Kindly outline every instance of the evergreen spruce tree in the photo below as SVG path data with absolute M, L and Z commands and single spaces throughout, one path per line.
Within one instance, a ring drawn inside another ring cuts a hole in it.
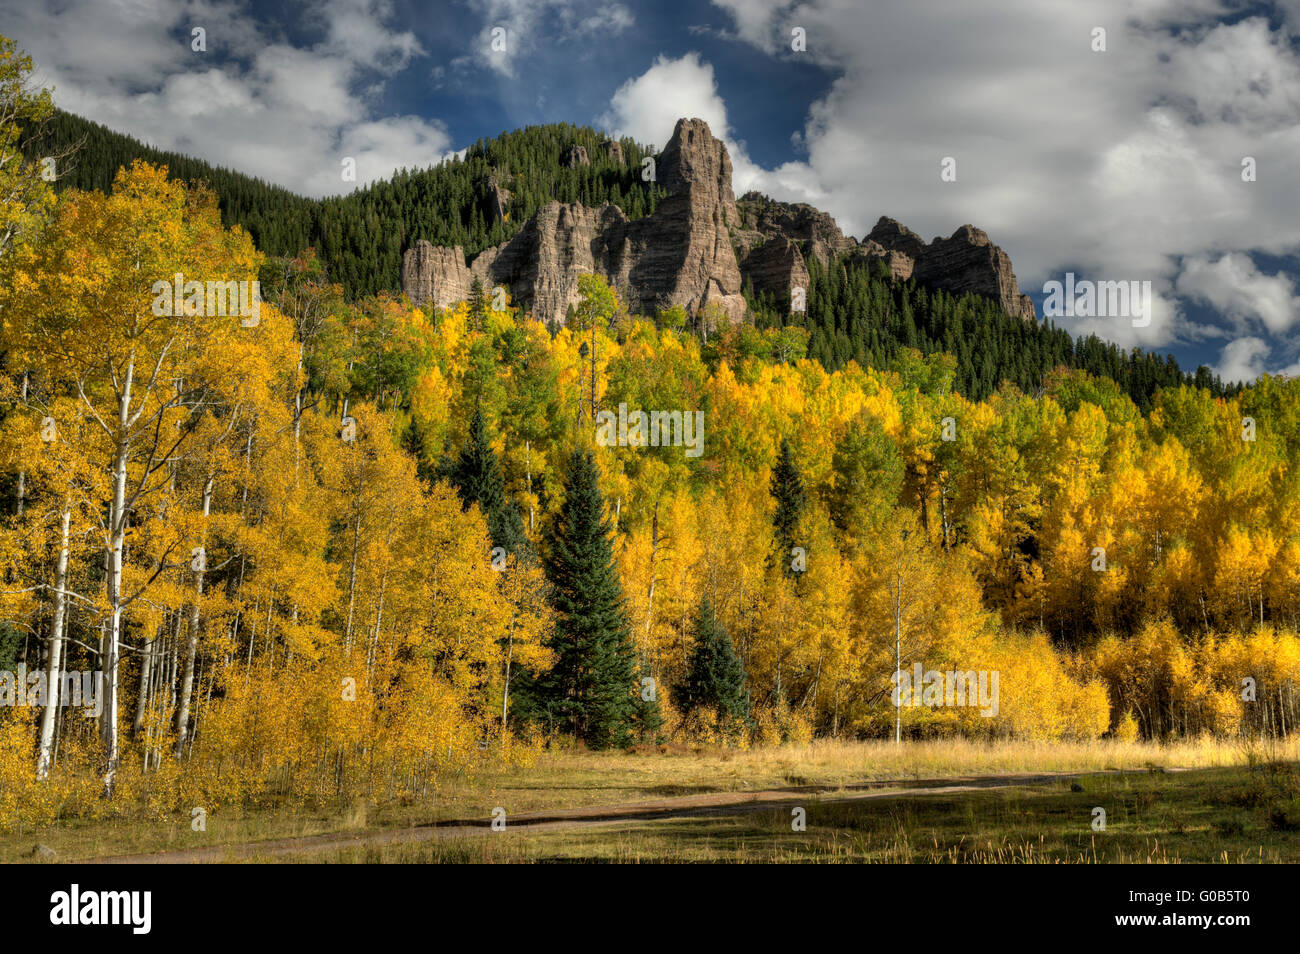
M 702 599 L 694 623 L 694 644 L 685 679 L 677 688 L 675 694 L 684 712 L 691 712 L 704 706 L 713 707 L 722 719 L 746 721 L 749 717 L 750 703 L 743 663 L 735 652 L 729 635 L 717 620 L 711 600 L 706 594 Z
M 402 440 L 402 446 L 415 459 L 417 476 L 421 482 L 427 486 L 435 482 L 439 477 L 439 463 L 431 457 L 426 441 L 420 429 L 414 422 L 409 422 Z
M 776 503 L 773 519 L 776 548 L 775 559 L 788 575 L 793 575 L 791 551 L 797 544 L 796 533 L 799 520 L 806 502 L 806 494 L 803 478 L 794 462 L 788 439 L 782 438 L 777 462 L 772 472 L 770 484 L 770 492 Z
M 647 687 L 647 681 L 644 677 L 644 670 L 638 668 L 634 675 L 634 680 L 637 690 L 633 703 L 633 731 L 637 739 L 642 742 L 664 742 L 663 728 L 664 722 L 659 707 L 656 693 Z
M 563 502 L 548 536 L 544 567 L 551 590 L 551 602 L 557 616 L 549 644 L 556 656 L 554 667 L 535 682 L 540 704 L 550 719 L 595 749 L 627 744 L 643 719 L 638 717 L 640 693 L 634 661 L 634 652 L 611 540 L 612 527 L 605 513 L 595 461 L 590 452 L 575 451 L 570 458 Z
M 481 279 L 476 275 L 472 281 L 469 296 L 467 302 L 471 325 L 477 328 L 482 320 L 482 314 L 486 301 L 486 294 Z
M 527 541 L 517 507 L 506 497 L 503 478 L 497 457 L 491 446 L 484 416 L 481 407 L 476 410 L 471 422 L 468 442 L 451 469 L 449 476 L 465 508 L 476 502 L 486 517 L 491 544 L 517 555 L 525 555 Z

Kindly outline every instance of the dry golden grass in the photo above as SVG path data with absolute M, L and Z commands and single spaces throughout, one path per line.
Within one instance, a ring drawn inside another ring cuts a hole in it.
M 361 798 L 328 810 L 284 804 L 271 808 L 223 808 L 209 813 L 207 832 L 191 832 L 189 813 L 161 821 L 125 802 L 111 821 L 80 820 L 0 835 L 0 861 L 22 861 L 37 842 L 55 847 L 61 860 L 250 843 L 269 839 L 349 831 L 395 829 L 460 820 L 485 820 L 498 805 L 511 815 L 624 804 L 686 796 L 780 790 L 827 798 L 850 786 L 907 786 L 923 781 L 999 775 L 1131 771 L 1168 779 L 1162 769 L 1217 769 L 1254 763 L 1300 761 L 1300 741 L 1259 745 L 1201 739 L 1163 745 L 1104 741 L 1081 743 L 982 742 L 954 739 L 904 743 L 824 741 L 744 750 L 682 746 L 647 746 L 631 752 L 592 752 L 569 748 L 542 753 L 530 766 L 501 768 L 488 759 L 475 774 L 444 779 L 437 795 L 416 804 L 376 803 Z M 681 856 L 709 861 L 751 856 L 751 849 L 718 848 L 693 836 L 679 854 L 671 840 L 691 828 L 647 827 L 637 833 L 511 834 L 508 840 L 524 839 L 527 845 L 505 851 L 506 845 L 447 851 L 449 861 L 485 850 L 501 861 L 541 857 L 602 857 L 617 860 Z M 753 849 L 764 860 L 804 858 L 859 860 L 947 859 L 954 846 L 941 842 L 917 848 L 906 826 L 896 832 L 875 833 L 869 845 L 837 837 L 822 839 L 806 851 L 782 844 Z M 1031 827 L 1024 838 L 958 849 L 964 860 L 1038 860 Z M 410 860 L 421 853 L 414 848 L 380 852 L 377 860 Z M 1126 846 L 1127 857 L 1160 857 L 1161 850 L 1134 843 Z M 951 808 L 960 815 L 973 800 L 962 796 Z M 1194 802 L 1204 790 L 1196 787 L 1187 797 Z M 1236 844 L 1234 857 L 1246 852 L 1245 844 Z M 1079 846 L 1077 860 L 1086 860 L 1087 849 Z
M 590 779 L 594 784 L 597 776 L 613 777 L 618 789 L 654 792 L 675 786 L 693 790 L 703 786 L 720 791 L 803 784 L 823 786 L 865 781 L 911 781 L 977 775 L 1175 768 L 1207 768 L 1246 764 L 1251 750 L 1268 759 L 1300 760 L 1300 739 L 1268 743 L 1266 754 L 1258 744 L 1204 738 L 1163 744 L 1102 740 L 1075 742 L 978 741 L 954 739 L 915 742 L 818 740 L 802 745 L 786 745 L 743 750 L 672 745 L 640 747 L 632 752 L 589 752 L 569 750 L 546 753 L 518 777 L 532 781 Z

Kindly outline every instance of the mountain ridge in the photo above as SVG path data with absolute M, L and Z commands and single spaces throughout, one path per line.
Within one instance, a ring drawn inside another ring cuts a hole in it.
M 244 226 L 265 255 L 284 258 L 314 247 L 328 275 L 353 300 L 402 288 L 404 255 L 421 237 L 449 250 L 461 245 L 470 268 L 483 251 L 513 239 L 539 209 L 550 202 L 598 209 L 608 201 L 633 222 L 653 215 L 668 191 L 659 183 L 641 181 L 643 161 L 663 156 L 628 139 L 613 140 L 594 129 L 563 124 L 529 127 L 475 142 L 462 158 L 422 170 L 404 170 L 346 196 L 314 201 L 275 185 L 192 158 L 156 150 L 124 134 L 67 113 L 58 113 L 46 128 L 45 141 L 24 143 L 26 155 L 38 157 L 80 140 L 86 143 L 70 169 L 64 168 L 55 188 L 109 188 L 116 170 L 136 158 L 168 166 L 173 178 L 206 182 L 218 196 L 225 224 Z M 890 363 L 902 348 L 953 353 L 970 397 L 986 396 L 1004 379 L 1032 392 L 1057 366 L 1076 367 L 1118 383 L 1143 408 L 1159 388 L 1187 384 L 1228 393 L 1207 367 L 1184 373 L 1170 355 L 1121 348 L 1090 335 L 1073 337 L 1050 322 L 1014 317 L 992 297 L 917 285 L 914 272 L 930 243 L 887 216 L 861 241 L 843 234 L 830 216 L 816 208 L 746 193 L 734 201 L 738 221 L 726 220 L 748 321 L 763 327 L 795 323 L 809 332 L 808 355 L 832 369 L 853 360 L 861 364 Z M 789 288 L 807 283 L 807 311 L 791 312 Z M 981 274 L 997 277 L 995 245 L 974 248 L 991 260 Z M 571 168 L 564 160 L 576 144 L 586 151 Z M 996 281 L 987 281 L 986 293 L 999 288 Z
M 747 306 L 742 293 L 742 278 L 728 230 L 740 221 L 731 184 L 731 164 L 724 145 L 700 119 L 681 119 L 657 162 L 657 176 L 667 193 L 653 213 L 634 222 L 608 202 L 597 208 L 551 201 L 542 207 L 512 239 L 481 252 L 468 267 L 461 247 L 441 248 L 419 238 L 403 258 L 403 291 L 414 304 L 444 307 L 468 297 L 473 279 L 487 286 L 505 285 L 515 299 L 525 301 L 535 316 L 553 328 L 564 322 L 568 309 L 579 301 L 578 277 L 591 271 L 601 274 L 620 291 L 630 310 L 658 312 L 678 305 L 694 315 L 716 307 L 733 323 L 743 320 Z
M 831 215 L 810 205 L 785 203 L 751 192 L 738 201 L 732 189 L 730 160 L 726 147 L 700 118 L 681 118 L 658 160 L 658 178 L 667 193 L 659 208 L 633 226 L 609 204 L 597 208 L 551 202 L 539 209 L 514 238 L 483 252 L 469 264 L 461 247 L 440 247 L 420 236 L 403 255 L 402 288 L 413 304 L 446 307 L 469 296 L 471 282 L 505 287 L 551 327 L 559 324 L 579 298 L 577 279 L 582 272 L 597 271 L 621 292 L 630 310 L 654 312 L 677 305 L 696 315 L 715 304 L 733 324 L 744 318 L 747 308 L 740 286 L 747 279 L 756 289 L 791 302 L 791 310 L 802 311 L 808 283 L 807 254 L 824 266 L 846 254 L 886 260 L 895 278 L 913 277 L 931 288 L 958 293 L 970 292 L 996 301 L 1008 314 L 1030 320 L 1037 318 L 1031 298 L 1020 293 L 1009 256 L 980 229 L 968 224 L 926 246 L 909 230 L 884 217 L 863 243 L 843 234 Z M 564 154 L 568 166 L 588 163 L 587 149 L 575 143 Z

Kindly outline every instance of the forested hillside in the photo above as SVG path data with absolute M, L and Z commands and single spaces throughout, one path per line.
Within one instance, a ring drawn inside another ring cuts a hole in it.
M 1093 335 L 1075 337 L 1045 319 L 1037 324 L 1009 315 L 989 299 L 973 294 L 957 295 L 890 278 L 884 264 L 850 257 L 839 267 L 826 268 L 810 256 L 807 310 L 803 315 L 788 313 L 787 304 L 745 289 L 755 323 L 760 328 L 796 324 L 809 332 L 808 355 L 832 371 L 854 360 L 862 367 L 890 367 L 903 349 L 917 349 L 926 354 L 949 353 L 957 359 L 954 387 L 971 399 L 986 399 L 1006 380 L 1029 394 L 1042 387 L 1049 374 L 1058 367 L 1074 368 L 1115 381 L 1145 414 L 1159 389 L 1193 384 L 1219 396 L 1236 392 L 1237 386 L 1226 386 L 1203 365 L 1193 374 L 1184 373 L 1172 356 L 1122 349 Z
M 328 276 L 351 298 L 400 289 L 401 255 L 415 236 L 440 245 L 462 245 L 469 256 L 509 238 L 546 201 L 617 204 L 633 219 L 653 212 L 663 190 L 640 181 L 641 160 L 650 150 L 627 139 L 621 141 L 622 163 L 598 148 L 605 137 L 592 129 L 561 124 L 532 127 L 474 143 L 464 157 L 418 171 L 400 170 L 392 178 L 353 193 L 317 202 L 243 174 L 152 147 L 71 114 L 56 112 L 39 140 L 26 145 L 28 155 L 48 154 L 81 144 L 56 186 L 107 191 L 117 170 L 137 158 L 167 166 L 174 179 L 206 183 L 217 193 L 224 225 L 241 224 L 264 254 L 287 257 L 313 246 Z M 1075 368 L 1116 381 L 1145 413 L 1158 389 L 1190 383 L 1219 395 L 1231 393 L 1205 366 L 1186 374 L 1171 356 L 1124 350 L 1093 336 L 1076 338 L 1047 321 L 1037 326 L 1011 317 L 986 299 L 973 295 L 955 296 L 907 282 L 893 282 L 876 266 L 852 257 L 840 268 L 827 269 L 811 259 L 807 313 L 791 318 L 784 303 L 746 291 L 752 317 L 760 329 L 794 321 L 809 331 L 808 355 L 833 371 L 852 359 L 863 366 L 888 367 L 902 348 L 951 353 L 958 359 L 954 387 L 971 398 L 987 398 L 1004 379 L 1033 392 L 1056 366 Z M 507 220 L 493 220 L 490 197 L 493 176 L 511 195 Z M 565 160 L 572 146 L 585 148 L 590 164 L 570 167 Z
M 217 194 L 224 224 L 244 226 L 262 253 L 289 257 L 313 246 L 329 272 L 351 298 L 400 289 L 401 253 L 418 237 L 439 245 L 461 245 L 470 257 L 511 237 L 546 201 L 616 204 L 632 219 L 654 211 L 663 190 L 641 179 L 641 161 L 651 150 L 627 138 L 620 140 L 622 161 L 599 148 L 606 136 L 589 128 L 558 124 L 530 127 L 475 142 L 464 155 L 420 170 L 399 170 L 389 179 L 340 196 L 314 201 L 251 177 L 171 152 L 157 150 L 102 125 L 59 111 L 45 126 L 41 138 L 29 140 L 24 149 L 29 159 L 60 152 L 79 142 L 83 144 L 59 177 L 55 187 L 108 190 L 118 169 L 138 158 L 155 165 L 166 165 L 174 178 L 189 182 L 206 182 Z M 507 218 L 500 220 L 492 214 L 490 176 L 511 194 Z M 564 160 L 573 146 L 583 147 L 589 156 L 589 164 L 571 166 Z M 351 188 L 340 177 L 340 194 Z

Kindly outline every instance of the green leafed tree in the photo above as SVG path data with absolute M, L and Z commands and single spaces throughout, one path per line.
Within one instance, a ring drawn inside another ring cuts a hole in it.
M 58 173 L 58 162 L 72 147 L 56 155 L 50 153 L 25 159 L 22 149 L 24 138 L 32 139 L 51 115 L 53 109 L 49 91 L 39 88 L 32 80 L 33 62 L 10 38 L 0 36 L 0 260 L 4 259 L 13 243 L 37 231 L 47 216 L 53 200 L 49 184 Z

